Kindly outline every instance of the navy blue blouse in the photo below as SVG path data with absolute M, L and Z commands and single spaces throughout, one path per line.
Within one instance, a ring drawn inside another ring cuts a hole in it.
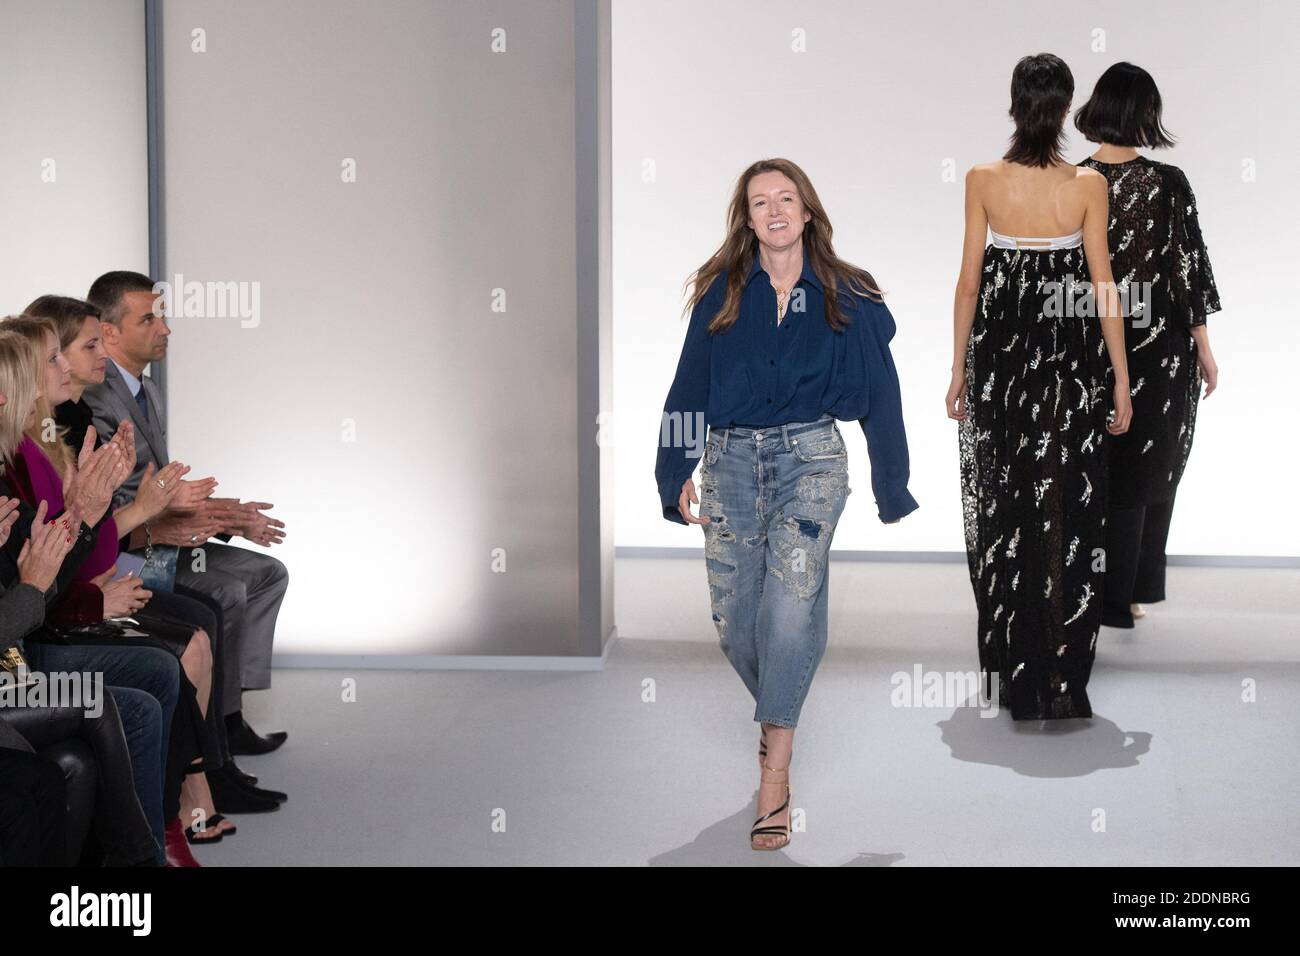
M 882 522 L 894 521 L 920 507 L 907 489 L 910 469 L 898 377 L 888 345 L 897 327 L 886 305 L 842 289 L 839 293 L 849 328 L 835 333 L 825 321 L 823 289 L 805 253 L 802 273 L 793 290 L 785 317 L 778 325 L 776 294 L 757 254 L 749 273 L 736 322 L 725 332 L 712 337 L 706 329 L 725 299 L 726 273 L 718 276 L 692 313 L 676 374 L 664 406 L 655 471 L 664 518 L 686 525 L 677 507 L 683 484 L 694 472 L 706 440 L 704 425 L 764 427 L 817 420 L 825 412 L 842 421 L 858 420 L 867 439 L 873 491 Z

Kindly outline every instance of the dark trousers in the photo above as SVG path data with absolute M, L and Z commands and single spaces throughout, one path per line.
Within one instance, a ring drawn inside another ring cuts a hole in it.
M 242 691 L 264 689 L 271 687 L 271 663 L 276 619 L 288 585 L 288 572 L 284 565 L 271 555 L 208 540 L 202 547 L 205 558 L 204 571 L 194 571 L 194 549 L 181 549 L 178 559 L 175 586 L 176 593 L 197 599 L 213 599 L 220 605 L 223 651 L 222 714 L 229 715 L 242 710 Z
M 1134 603 L 1155 603 L 1165 600 L 1165 591 L 1167 560 L 1166 548 L 1174 502 L 1173 496 L 1167 501 L 1144 506 L 1108 508 L 1106 528 L 1106 571 L 1104 583 L 1102 625 L 1129 629 L 1135 626 L 1129 606 Z
M 0 866 L 63 866 L 67 863 L 65 784 L 62 770 L 56 762 L 36 754 L 0 748 Z
M 163 805 L 163 785 L 168 739 L 183 677 L 178 658 L 161 648 L 142 646 L 104 646 L 61 644 L 31 641 L 25 641 L 24 651 L 33 671 L 49 673 L 75 671 L 99 673 L 114 699 L 127 740 L 137 797 L 149 823 L 157 846 L 160 864 L 164 862 L 165 828 Z
M 160 591 L 154 591 L 149 603 L 134 615 L 146 631 L 162 630 L 181 621 L 192 630 L 203 629 L 209 638 L 213 662 L 211 695 L 205 703 L 207 710 L 205 719 L 206 732 L 202 733 L 199 740 L 206 770 L 213 771 L 224 765 L 230 758 L 222 705 L 223 669 L 225 665 L 225 646 L 222 633 L 220 604 L 213 599 L 198 593 L 189 595 Z
M 50 706 L 38 708 L 6 708 L 5 713 L 22 715 L 21 726 L 24 738 L 30 746 L 40 748 L 70 737 L 78 737 L 88 744 L 95 758 L 96 769 L 93 830 L 100 861 L 109 866 L 130 866 L 152 859 L 161 860 L 161 848 L 157 843 L 136 792 L 130 750 L 114 695 L 110 693 L 102 698 L 102 712 L 94 714 L 83 708 L 68 706 Z M 77 848 L 69 847 L 75 857 Z

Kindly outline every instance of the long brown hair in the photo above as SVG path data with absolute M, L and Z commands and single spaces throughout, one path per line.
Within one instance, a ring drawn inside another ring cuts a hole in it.
M 831 223 L 809 178 L 797 164 L 781 157 L 756 161 L 742 173 L 737 182 L 729 208 L 727 235 L 717 252 L 687 279 L 686 285 L 693 287 L 685 312 L 691 313 L 719 275 L 726 272 L 726 294 L 722 306 L 707 328 L 711 335 L 726 331 L 738 320 L 741 295 L 759 247 L 758 237 L 748 226 L 749 215 L 748 184 L 757 175 L 772 171 L 783 173 L 794 183 L 805 210 L 812 216 L 804 226 L 802 240 L 812 268 L 825 291 L 825 319 L 833 330 L 840 331 L 847 327 L 839 299 L 843 288 L 871 298 L 883 295 L 870 273 L 840 259 L 833 251 Z
M 99 308 L 88 302 L 70 297 L 58 295 L 41 295 L 23 310 L 23 315 L 46 320 L 52 324 L 59 340 L 61 350 L 66 349 L 81 334 L 86 318 L 99 318 L 101 314 Z

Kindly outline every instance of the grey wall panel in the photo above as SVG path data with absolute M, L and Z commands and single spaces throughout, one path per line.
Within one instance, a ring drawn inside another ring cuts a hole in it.
M 83 297 L 95 277 L 111 268 L 147 269 L 148 237 L 144 16 L 142 0 L 6 0 L 0 10 L 0 109 L 4 147 L 0 152 L 0 203 L 4 227 L 0 233 L 0 315 L 17 312 L 38 295 L 53 292 Z
M 291 586 L 282 614 L 276 649 L 286 654 L 531 655 L 600 654 L 599 638 L 581 640 L 579 622 L 579 360 L 575 207 L 575 24 L 573 3 L 337 2 L 216 3 L 180 0 L 165 4 L 162 23 L 167 278 L 245 284 L 260 291 L 259 315 L 177 316 L 169 372 L 173 454 L 222 480 L 219 492 L 275 502 L 289 536 L 275 552 L 290 568 Z M 343 163 L 355 160 L 356 182 L 344 182 Z

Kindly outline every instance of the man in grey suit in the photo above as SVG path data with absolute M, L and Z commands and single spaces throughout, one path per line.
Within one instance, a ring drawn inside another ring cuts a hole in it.
M 287 588 L 289 574 L 282 563 L 270 555 L 207 540 L 214 535 L 227 542 L 235 534 L 265 547 L 283 540 L 283 523 L 262 513 L 270 504 L 208 497 L 191 513 L 168 512 L 148 524 L 152 542 L 177 546 L 176 591 L 197 591 L 218 601 L 222 610 L 222 629 L 225 654 L 222 700 L 232 754 L 263 753 L 277 748 L 287 736 L 283 732 L 260 737 L 242 717 L 242 690 L 268 689 L 276 618 Z M 103 384 L 87 386 L 82 397 L 92 411 L 95 430 L 106 441 L 128 416 L 135 425 L 137 460 L 134 473 L 118 490 L 115 506 L 133 499 L 148 461 L 160 469 L 168 463 L 166 412 L 157 384 L 143 372 L 150 363 L 165 359 L 170 332 L 151 278 L 134 272 L 108 272 L 94 282 L 86 299 L 101 310 L 102 343 L 108 356 Z

